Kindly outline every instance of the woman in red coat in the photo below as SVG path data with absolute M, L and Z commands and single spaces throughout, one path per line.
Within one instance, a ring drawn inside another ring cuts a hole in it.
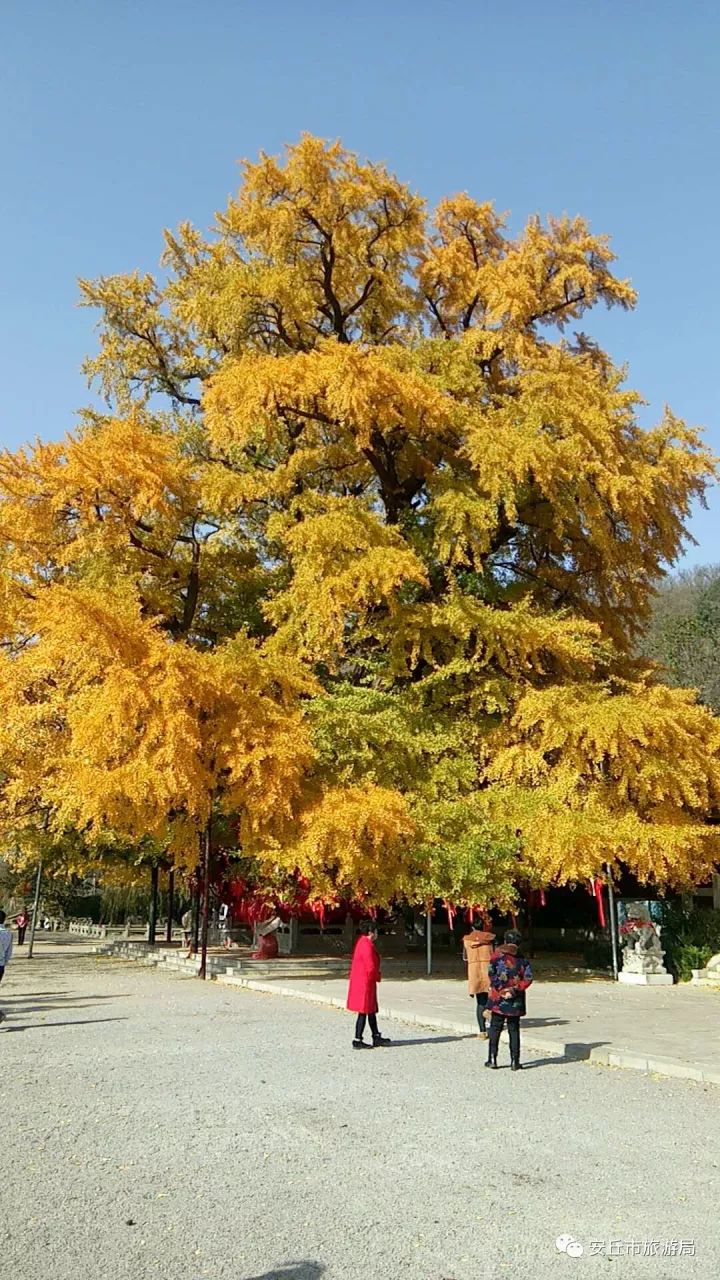
M 377 932 L 373 921 L 365 920 L 360 922 L 358 938 L 352 956 L 346 1009 L 358 1013 L 353 1048 L 361 1049 L 389 1044 L 389 1040 L 380 1034 L 377 1023 L 377 984 L 381 979 L 380 959 L 375 943 Z M 369 1022 L 373 1045 L 367 1045 L 363 1039 L 366 1022 Z

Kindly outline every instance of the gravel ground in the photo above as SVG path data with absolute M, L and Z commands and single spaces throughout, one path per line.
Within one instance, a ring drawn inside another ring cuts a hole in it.
M 529 1057 L 523 1073 L 483 1070 L 484 1046 L 476 1041 L 380 1023 L 395 1043 L 385 1050 L 353 1053 L 350 1015 L 279 998 L 173 976 L 46 943 L 34 961 L 14 960 L 0 991 L 7 1018 L 0 1030 L 0 1096 L 4 1172 L 0 1187 L 0 1255 L 6 1275 L 42 1271 L 54 1280 L 231 1277 L 235 1280 L 397 1280 L 466 1280 L 507 1276 L 517 1280 L 584 1274 L 715 1280 L 720 1271 L 717 1193 L 720 1158 L 720 1090 L 686 1081 L 668 1081 L 581 1063 Z M 685 1256 L 608 1256 L 610 1240 L 665 1243 L 676 1238 L 694 1242 L 696 1252 Z M 554 1240 L 564 1232 L 585 1245 L 579 1259 L 557 1251 Z M 590 1241 L 603 1242 L 604 1253 L 592 1255 Z

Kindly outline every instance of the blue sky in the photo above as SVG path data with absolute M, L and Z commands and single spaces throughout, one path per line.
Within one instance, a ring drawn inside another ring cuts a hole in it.
M 157 266 L 162 228 L 188 217 L 205 228 L 237 185 L 237 160 L 294 140 L 304 130 L 341 139 L 360 154 L 383 161 L 431 200 L 460 189 L 496 202 L 517 228 L 533 212 L 581 213 L 613 238 L 620 273 L 631 277 L 641 297 L 635 313 L 595 312 L 583 325 L 630 367 L 629 381 L 650 401 L 644 420 L 657 418 L 665 401 L 689 421 L 706 425 L 711 443 L 720 453 L 720 391 L 718 386 L 719 212 L 720 5 L 699 0 L 555 0 L 490 3 L 485 0 L 368 0 L 352 6 L 326 0 L 249 2 L 226 0 L 3 0 L 0 44 L 2 309 L 0 313 L 0 356 L 4 394 L 0 406 L 0 443 L 13 447 L 36 436 L 57 437 L 73 427 L 75 410 L 90 398 L 78 366 L 94 345 L 92 313 L 77 309 L 76 278 Z M 689 549 L 684 564 L 719 561 L 720 503 L 717 490 L 691 525 L 700 546 Z

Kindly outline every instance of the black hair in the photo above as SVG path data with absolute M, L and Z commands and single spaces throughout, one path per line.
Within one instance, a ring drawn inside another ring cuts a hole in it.
M 4 911 L 0 910 L 0 925 L 4 924 L 4 923 L 6 919 L 6 914 Z
M 366 936 L 376 931 L 376 922 L 371 919 L 365 919 L 360 921 L 358 927 L 359 933 Z
M 506 944 L 519 946 L 522 941 L 522 936 L 519 930 L 511 929 L 505 933 L 505 942 Z

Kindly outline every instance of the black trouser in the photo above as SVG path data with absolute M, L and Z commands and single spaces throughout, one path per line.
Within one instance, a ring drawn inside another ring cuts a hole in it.
M 369 1025 L 373 1040 L 378 1039 L 380 1035 L 377 1023 L 377 1017 L 375 1013 L 367 1014 L 361 1013 L 357 1016 L 355 1032 L 355 1040 L 362 1040 L 367 1021 Z
M 476 1012 L 479 1029 L 482 1034 L 487 1030 L 484 1014 L 487 1005 L 488 997 L 488 992 L 478 992 L 476 995 Z
M 18 925 L 18 945 L 23 945 L 27 926 L 25 925 Z
M 496 1057 L 500 1038 L 504 1026 L 507 1022 L 508 1035 L 510 1046 L 511 1061 L 519 1061 L 520 1053 L 520 1018 L 516 1015 L 504 1015 L 493 1012 L 491 1019 L 489 1035 L 489 1053 L 492 1058 Z

